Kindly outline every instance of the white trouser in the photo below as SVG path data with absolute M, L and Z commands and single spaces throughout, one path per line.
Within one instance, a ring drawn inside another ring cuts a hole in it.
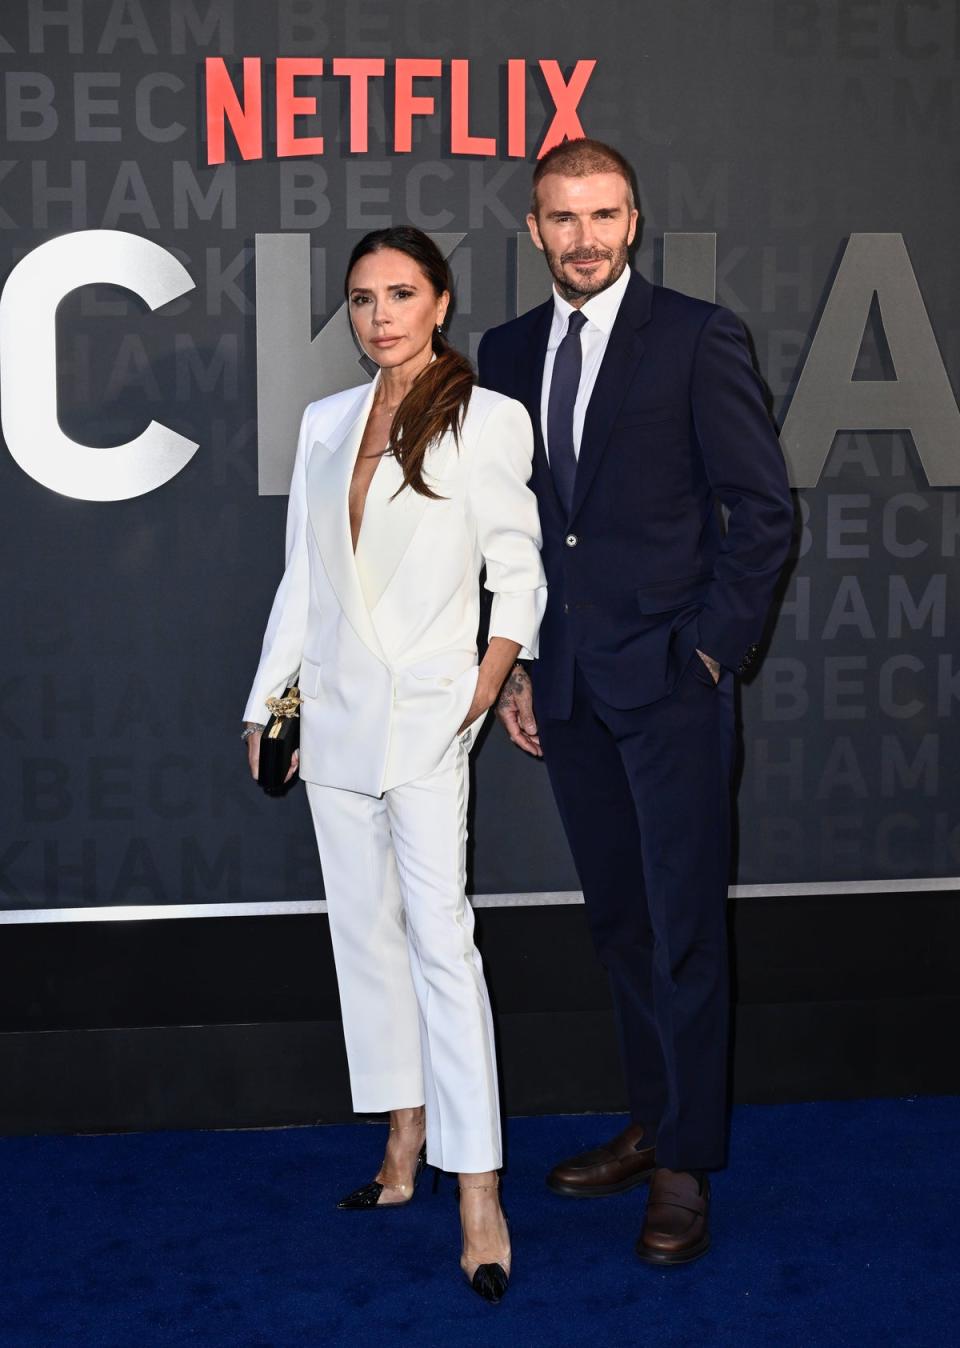
M 472 731 L 456 738 L 436 769 L 424 777 L 389 790 L 379 797 L 308 783 L 306 788 L 318 841 L 339 990 L 354 1109 L 362 1113 L 426 1105 L 428 1162 L 447 1171 L 476 1172 L 499 1168 L 502 1158 L 495 1052 L 490 1005 L 480 957 L 473 940 L 474 918 L 465 894 L 469 744 Z

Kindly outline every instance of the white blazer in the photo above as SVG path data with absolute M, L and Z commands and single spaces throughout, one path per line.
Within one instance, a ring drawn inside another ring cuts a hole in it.
M 448 432 L 426 453 L 424 480 L 444 500 L 432 500 L 407 489 L 391 500 L 403 477 L 397 460 L 385 455 L 373 477 L 367 509 L 375 489 L 383 506 L 377 517 L 385 522 L 372 536 L 362 530 L 368 608 L 352 548 L 347 497 L 357 453 L 380 375 L 371 383 L 309 404 L 302 420 L 289 498 L 285 568 L 267 624 L 262 654 L 243 719 L 266 723 L 266 698 L 280 695 L 298 671 L 301 697 L 300 776 L 306 781 L 375 795 L 429 773 L 438 765 L 469 709 L 476 688 L 480 569 L 486 564 L 486 587 L 494 593 L 489 634 L 517 641 L 526 659 L 536 657 L 538 632 L 546 601 L 546 582 L 540 556 L 541 533 L 535 496 L 526 485 L 532 466 L 533 438 L 529 414 L 519 402 L 478 386 L 473 389 L 458 445 Z

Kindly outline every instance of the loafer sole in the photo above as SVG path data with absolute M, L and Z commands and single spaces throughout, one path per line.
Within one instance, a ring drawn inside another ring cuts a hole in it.
M 709 1250 L 711 1242 L 708 1234 L 700 1242 L 686 1250 L 670 1252 L 652 1250 L 640 1243 L 636 1244 L 635 1251 L 641 1260 L 647 1263 L 659 1266 L 679 1265 L 692 1262 L 703 1256 Z
M 582 1185 L 567 1181 L 556 1180 L 548 1176 L 545 1184 L 552 1192 L 565 1197 L 577 1197 L 588 1198 L 610 1196 L 628 1191 L 649 1182 L 655 1167 L 651 1168 L 619 1181 L 602 1185 Z

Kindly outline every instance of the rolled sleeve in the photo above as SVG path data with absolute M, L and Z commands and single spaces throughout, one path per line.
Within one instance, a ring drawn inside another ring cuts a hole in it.
M 486 566 L 486 587 L 493 596 L 488 636 L 512 640 L 521 647 L 521 658 L 535 659 L 538 651 L 538 635 L 546 604 L 546 580 L 540 553 L 542 538 L 536 497 L 527 485 L 532 470 L 533 434 L 527 409 L 513 399 L 498 399 L 484 421 L 473 449 L 473 463 L 468 485 L 468 503 L 476 524 L 478 544 Z

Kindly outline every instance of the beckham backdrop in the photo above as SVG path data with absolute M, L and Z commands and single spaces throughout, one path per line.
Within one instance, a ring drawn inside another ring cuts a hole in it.
M 236 731 L 282 560 L 285 497 L 299 415 L 306 401 L 366 379 L 341 309 L 343 269 L 351 247 L 366 230 L 406 221 L 431 232 L 450 255 L 457 286 L 452 341 L 472 356 L 483 332 L 548 295 L 547 271 L 524 236 L 531 164 L 552 137 L 584 133 L 612 141 L 636 164 L 644 225 L 635 265 L 648 276 L 729 305 L 748 327 L 797 490 L 797 537 L 759 675 L 743 687 L 737 885 L 793 893 L 812 887 L 953 888 L 960 871 L 958 580 L 960 453 L 956 137 L 960 6 L 953 0 L 603 0 L 593 3 L 278 0 L 7 0 L 0 12 L 3 138 L 0 184 L 0 376 L 4 650 L 0 703 L 4 751 L 0 899 L 8 922 L 50 918 L 65 910 L 183 905 L 315 906 L 323 892 L 303 790 L 269 801 L 249 781 Z M 541 765 L 522 758 L 494 726 L 476 753 L 471 888 L 476 895 L 570 900 L 579 888 Z

